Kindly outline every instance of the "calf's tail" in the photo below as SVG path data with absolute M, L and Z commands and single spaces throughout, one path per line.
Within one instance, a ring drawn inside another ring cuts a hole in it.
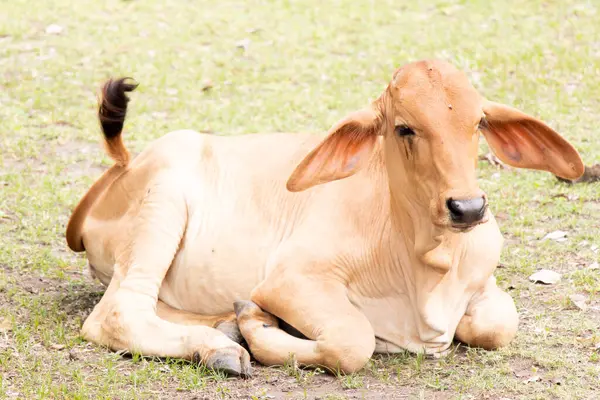
M 76 252 L 80 252 L 85 250 L 82 238 L 82 230 L 85 219 L 89 211 L 97 199 L 127 168 L 130 160 L 130 154 L 121 137 L 129 100 L 127 93 L 134 91 L 138 84 L 128 82 L 129 78 L 121 78 L 116 80 L 109 79 L 103 86 L 101 96 L 99 100 L 98 116 L 104 137 L 105 146 L 108 154 L 115 162 L 92 186 L 80 201 L 73 212 L 67 225 L 66 234 L 67 243 L 70 249 Z
M 104 136 L 107 152 L 117 165 L 125 166 L 129 163 L 130 155 L 122 139 L 122 132 L 127 110 L 129 99 L 126 93 L 134 91 L 139 84 L 128 82 L 129 78 L 122 78 L 115 80 L 109 80 L 104 84 L 100 101 L 98 115 Z

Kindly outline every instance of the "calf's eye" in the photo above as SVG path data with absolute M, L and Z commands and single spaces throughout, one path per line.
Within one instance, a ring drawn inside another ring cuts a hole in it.
M 411 128 L 406 125 L 398 125 L 396 126 L 395 127 L 395 133 L 399 136 L 403 137 L 406 136 L 410 136 L 415 135 L 415 133 Z

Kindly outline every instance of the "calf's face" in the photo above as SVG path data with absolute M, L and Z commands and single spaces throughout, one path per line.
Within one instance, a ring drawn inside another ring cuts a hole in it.
M 398 189 L 398 194 L 410 202 L 428 206 L 433 224 L 460 230 L 467 229 L 486 220 L 487 198 L 477 184 L 475 171 L 478 155 L 479 130 L 483 117 L 481 97 L 462 73 L 445 63 L 425 62 L 409 65 L 396 71 L 387 91 L 387 99 L 383 100 L 382 113 L 386 114 L 392 125 L 383 132 L 385 144 L 384 148 L 391 184 Z
M 393 197 L 411 204 L 425 206 L 434 225 L 456 231 L 465 231 L 487 220 L 487 197 L 477 185 L 476 170 L 479 134 L 483 133 L 490 147 L 501 161 L 516 167 L 544 170 L 567 179 L 576 179 L 583 173 L 584 167 L 577 151 L 564 139 L 544 123 L 515 109 L 483 99 L 469 82 L 465 75 L 446 62 L 434 60 L 409 64 L 397 70 L 383 94 L 367 108 L 351 113 L 332 127 L 328 135 L 297 167 L 288 180 L 287 188 L 291 191 L 304 190 L 316 185 L 347 177 L 369 164 L 379 137 L 382 137 L 384 162 L 388 172 L 390 189 Z

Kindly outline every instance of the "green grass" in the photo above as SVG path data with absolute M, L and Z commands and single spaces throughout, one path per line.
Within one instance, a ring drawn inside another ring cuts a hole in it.
M 545 120 L 570 140 L 580 151 L 587 165 L 600 162 L 600 142 L 596 139 L 600 106 L 600 8 L 595 2 L 567 0 L 445 1 L 319 1 L 68 1 L 36 2 L 12 0 L 0 4 L 0 281 L 0 398 L 258 398 L 446 398 L 593 399 L 600 389 L 600 357 L 595 348 L 600 341 L 600 271 L 585 268 L 599 259 L 600 184 L 566 186 L 547 173 L 498 169 L 481 161 L 480 177 L 507 240 L 497 274 L 499 283 L 514 297 L 522 319 L 519 334 L 510 347 L 494 352 L 459 347 L 446 359 L 432 360 L 408 354 L 374 358 L 361 374 L 341 377 L 263 367 L 251 381 L 230 380 L 183 361 L 122 357 L 80 340 L 78 328 L 102 294 L 102 288 L 84 275 L 85 259 L 68 251 L 64 237 L 65 224 L 75 203 L 110 162 L 102 150 L 95 111 L 98 86 L 109 76 L 130 75 L 142 83 L 134 97 L 126 127 L 126 141 L 138 153 L 148 142 L 173 129 L 188 128 L 230 135 L 269 131 L 322 131 L 349 112 L 361 107 L 380 94 L 397 65 L 423 58 L 445 58 L 467 72 L 478 89 L 491 100 L 508 103 Z M 531 284 L 526 278 L 540 267 L 563 273 L 560 283 L 550 287 Z M 567 242 L 538 240 L 556 228 L 569 232 Z M 570 294 L 586 294 L 588 308 L 582 312 L 568 300 Z M 59 35 L 45 33 L 51 23 L 63 27 Z

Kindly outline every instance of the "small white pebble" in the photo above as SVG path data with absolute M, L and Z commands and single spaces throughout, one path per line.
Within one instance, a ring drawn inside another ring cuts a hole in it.
M 49 34 L 54 34 L 58 35 L 59 34 L 63 31 L 63 27 L 57 24 L 50 24 L 52 25 L 47 26 L 45 30 L 46 33 Z

